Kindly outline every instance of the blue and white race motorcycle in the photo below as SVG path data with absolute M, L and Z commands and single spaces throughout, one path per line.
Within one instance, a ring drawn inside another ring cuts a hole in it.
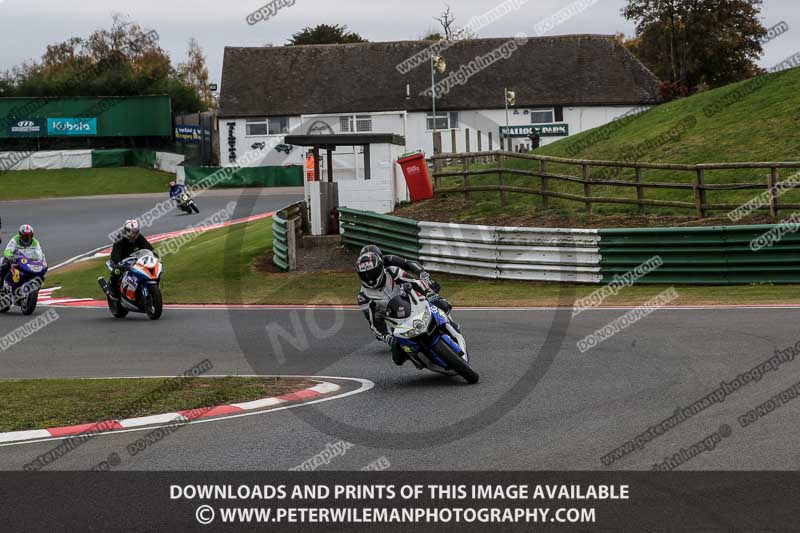
M 413 289 L 409 283 L 403 285 L 403 292 L 390 300 L 385 313 L 385 322 L 389 332 L 417 367 L 450 376 L 459 375 L 472 384 L 478 382 L 480 376 L 470 366 L 465 339 L 454 326 L 449 316 L 443 311 L 428 301 L 426 297 Z
M 12 258 L 12 267 L 4 279 L 0 280 L 0 313 L 5 313 L 14 305 L 18 305 L 25 316 L 33 313 L 37 305 L 39 292 L 48 269 L 47 262 L 44 256 L 32 248 L 17 251 Z

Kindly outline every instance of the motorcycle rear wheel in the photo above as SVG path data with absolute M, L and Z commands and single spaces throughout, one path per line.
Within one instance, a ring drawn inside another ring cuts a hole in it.
M 115 301 L 111 298 L 107 297 L 108 306 L 111 313 L 115 318 L 125 318 L 129 311 L 123 307 L 119 301 Z
M 444 362 L 448 368 L 452 369 L 467 381 L 468 383 L 473 384 L 477 383 L 479 379 L 479 374 L 472 369 L 467 362 L 462 359 L 443 339 L 439 339 L 431 348 Z

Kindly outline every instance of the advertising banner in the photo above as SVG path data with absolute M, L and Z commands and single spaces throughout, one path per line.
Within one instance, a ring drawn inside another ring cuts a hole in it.
M 201 141 L 201 136 L 203 133 L 202 129 L 198 126 L 184 125 L 176 125 L 175 130 L 175 138 L 177 142 L 196 144 Z
M 541 137 L 552 136 L 565 136 L 569 135 L 569 125 L 566 123 L 555 123 L 551 124 L 531 125 L 518 126 L 500 127 L 500 133 L 501 137 L 506 136 L 506 130 L 508 137 L 528 137 L 534 129 L 537 131 Z
M 97 118 L 47 118 L 48 135 L 59 136 L 69 135 L 82 136 L 92 136 L 97 134 Z
M 45 120 L 40 118 L 30 118 L 16 119 L 17 118 L 9 120 L 9 137 L 37 137 L 46 135 Z

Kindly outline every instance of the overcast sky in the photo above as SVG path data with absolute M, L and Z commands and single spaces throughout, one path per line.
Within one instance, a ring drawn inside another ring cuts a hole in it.
M 433 19 L 446 3 L 440 0 L 295 0 L 294 5 L 282 8 L 269 20 L 250 25 L 246 21 L 247 14 L 267 4 L 265 0 L 0 0 L 0 71 L 25 61 L 39 58 L 48 44 L 62 41 L 72 36 L 86 36 L 96 29 L 110 26 L 112 12 L 124 13 L 140 24 L 159 33 L 162 47 L 169 52 L 174 62 L 184 60 L 187 39 L 193 36 L 198 39 L 206 54 L 212 82 L 219 82 L 224 46 L 258 46 L 268 43 L 283 45 L 290 35 L 301 28 L 322 23 L 342 24 L 371 41 L 418 39 L 437 24 Z M 788 24 L 791 30 L 767 44 L 760 64 L 768 68 L 800 50 L 800 2 L 796 0 L 765 0 L 762 13 L 765 26 L 770 27 L 782 21 Z M 584 33 L 610 34 L 621 31 L 631 36 L 633 28 L 619 13 L 626 0 L 597 0 L 596 4 L 552 30 L 549 35 Z M 570 4 L 571 0 L 518 0 L 523 4 L 517 12 L 493 23 L 479 32 L 480 37 L 497 37 L 512 36 L 520 32 L 533 36 L 535 24 Z M 504 0 L 448 0 L 461 25 L 494 7 Z

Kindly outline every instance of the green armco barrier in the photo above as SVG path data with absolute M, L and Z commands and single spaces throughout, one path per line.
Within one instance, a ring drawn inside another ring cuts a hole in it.
M 369 244 L 377 245 L 385 252 L 400 255 L 407 258 L 418 259 L 420 248 L 418 222 L 392 216 L 346 208 L 339 208 L 340 226 L 343 230 L 342 241 L 345 245 L 360 247 Z
M 287 230 L 287 222 L 276 214 L 272 216 L 273 242 L 273 263 L 280 269 L 284 271 L 289 270 L 288 243 Z
M 240 167 L 235 169 L 228 178 L 215 186 L 220 188 L 233 187 L 264 187 L 303 186 L 303 167 L 298 165 L 285 167 L 279 166 L 255 167 Z M 221 169 L 217 167 L 199 167 L 185 166 L 186 185 L 193 185 Z
M 92 167 L 94 168 L 138 166 L 148 168 L 153 168 L 155 164 L 155 151 L 144 149 L 108 149 L 104 150 L 92 150 Z
M 662 266 L 635 282 L 645 284 L 738 284 L 761 283 L 800 283 L 800 236 L 796 233 L 787 233 L 771 246 L 755 251 L 750 247 L 750 243 L 779 225 L 752 225 L 748 226 L 724 226 L 681 228 L 641 228 L 600 230 L 601 272 L 605 283 L 612 281 L 615 276 L 621 276 L 655 256 L 659 256 L 663 262 Z
M 800 233 L 786 233 L 771 246 L 756 251 L 751 248 L 751 242 L 780 225 L 754 225 L 680 228 L 643 228 L 598 230 L 601 283 L 610 283 L 658 255 L 662 261 L 661 266 L 635 281 L 635 283 L 689 285 L 694 284 L 723 285 L 762 283 L 800 283 Z M 346 208 L 339 208 L 343 244 L 359 247 L 368 244 L 377 244 L 383 251 L 418 259 L 422 248 L 418 222 L 406 219 Z
M 289 232 L 290 222 L 295 221 L 295 242 L 302 234 L 303 228 L 304 206 L 304 202 L 299 202 L 290 205 L 280 210 L 274 214 L 272 218 L 273 240 L 273 264 L 283 271 L 289 271 L 293 266 L 293 261 L 290 257 L 290 234 Z

